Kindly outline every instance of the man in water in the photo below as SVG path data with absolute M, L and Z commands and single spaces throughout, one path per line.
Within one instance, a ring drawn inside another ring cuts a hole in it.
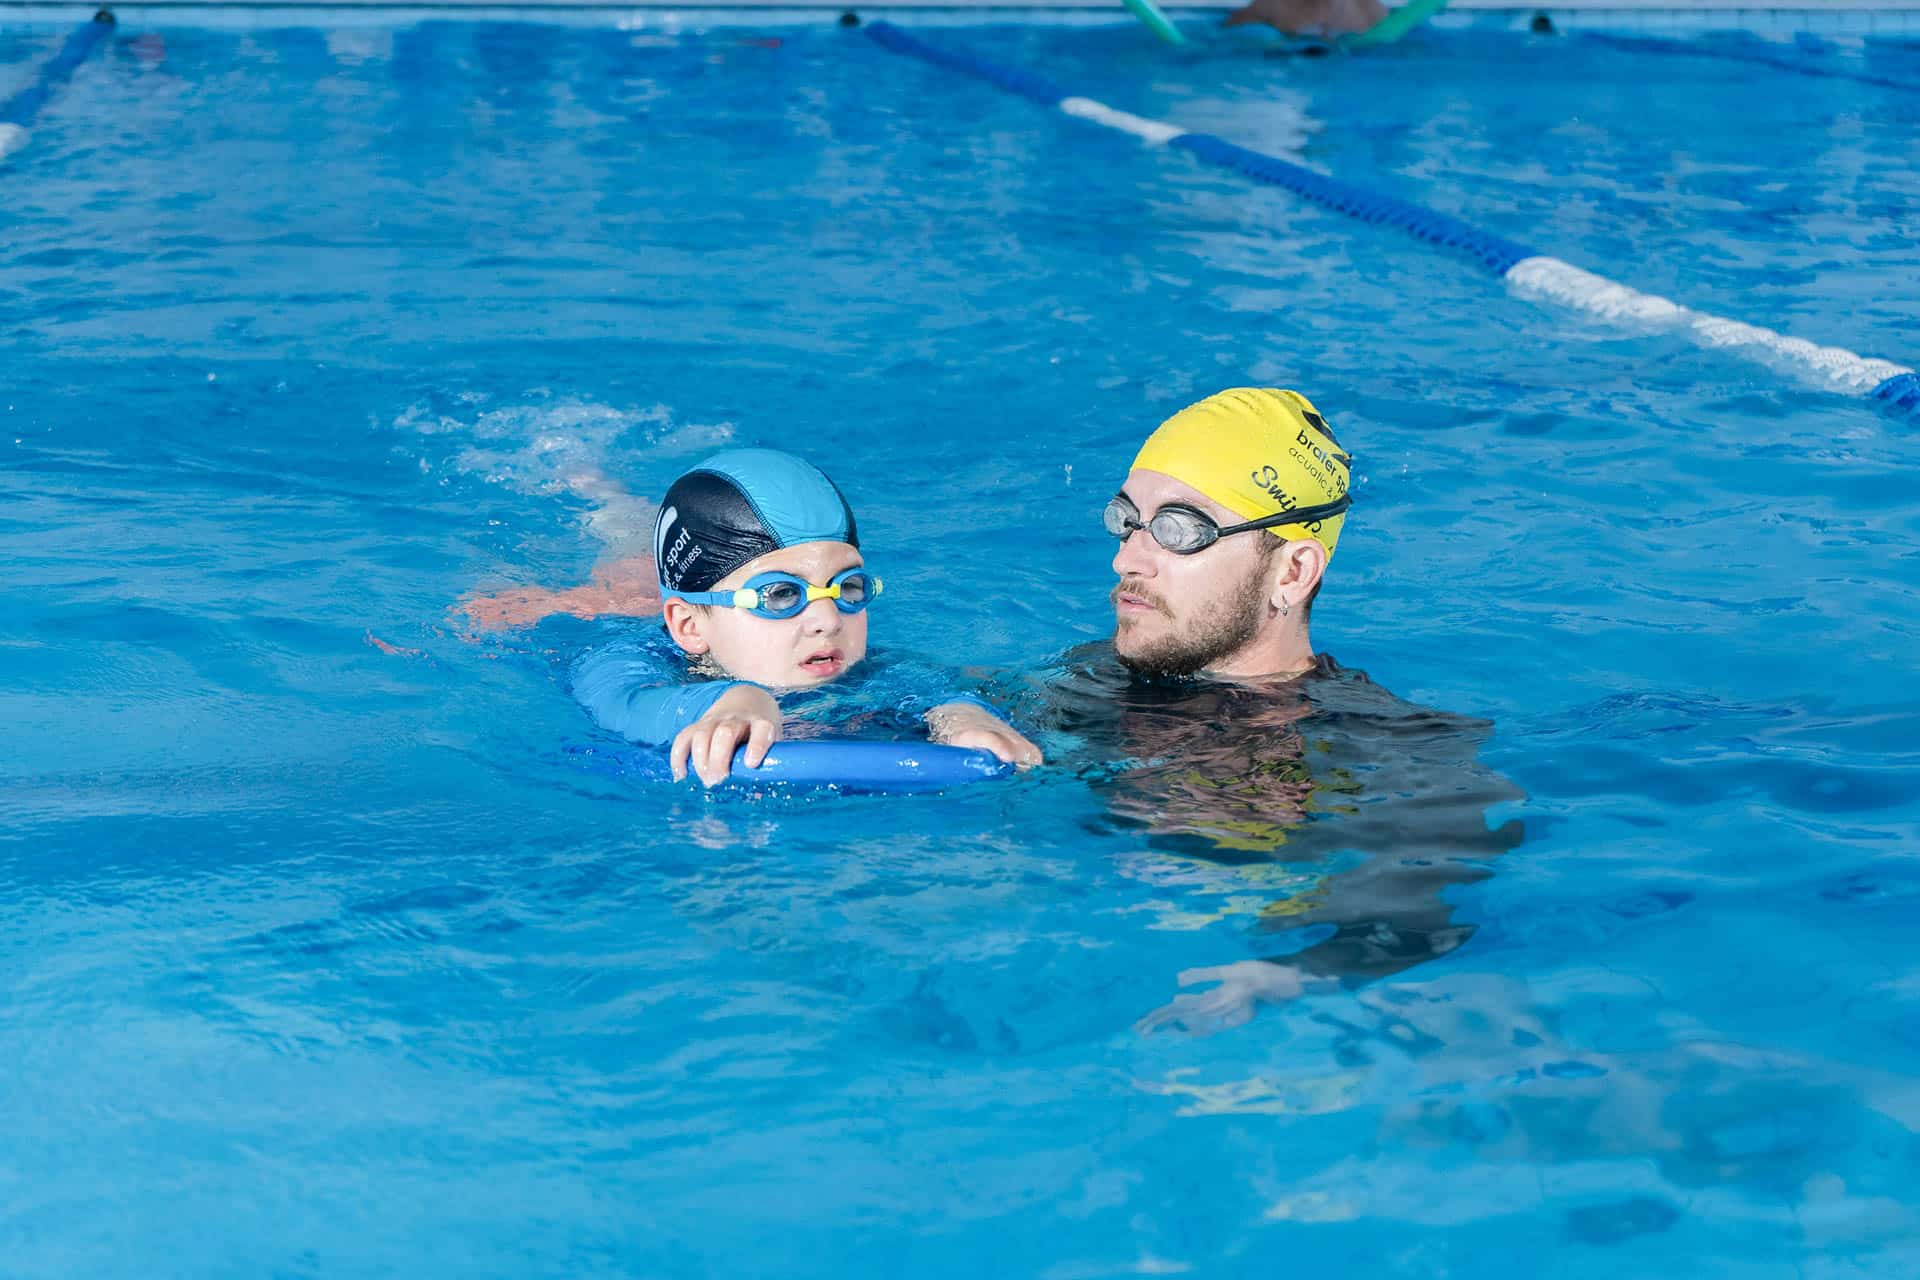
M 1181 985 L 1217 981 L 1214 991 L 1181 997 L 1141 1021 L 1144 1031 L 1175 1024 L 1202 1032 L 1246 1020 L 1260 1001 L 1289 998 L 1312 986 L 1373 980 L 1445 953 L 1469 937 L 1440 891 L 1485 877 L 1483 862 L 1518 843 L 1519 823 L 1488 831 L 1484 810 L 1522 794 L 1475 758 L 1490 725 L 1406 704 L 1313 648 L 1309 620 L 1350 506 L 1351 459 L 1313 404 L 1295 391 L 1244 388 L 1220 392 L 1176 414 L 1150 435 L 1104 514 L 1106 529 L 1117 538 L 1114 639 L 1067 654 L 1064 670 L 1041 675 L 1024 700 L 1028 714 L 1076 735 L 1093 758 L 1129 762 L 1104 783 L 1113 822 L 1147 835 L 1137 874 L 1257 907 L 1256 937 L 1267 958 L 1182 973 Z

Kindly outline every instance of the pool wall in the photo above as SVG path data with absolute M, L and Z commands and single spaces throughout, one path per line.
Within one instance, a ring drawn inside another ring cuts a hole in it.
M 559 24 L 682 27 L 728 25 L 811 24 L 849 12 L 916 24 L 971 25 L 1036 22 L 1058 25 L 1115 25 L 1135 22 L 1118 0 L 1022 0 L 889 0 L 877 5 L 756 0 L 703 0 L 694 6 L 663 0 L 527 0 L 507 5 L 479 0 L 437 0 L 410 4 L 379 0 L 333 0 L 319 5 L 296 0 L 148 0 L 112 7 L 124 21 L 162 20 L 220 27 L 323 25 L 424 20 L 454 12 L 473 19 L 525 19 L 530 15 Z M 1667 0 L 1557 0 L 1548 4 L 1521 0 L 1456 0 L 1429 24 L 1444 29 L 1532 30 L 1543 15 L 1555 30 L 1746 31 L 1763 34 L 1898 35 L 1920 33 L 1920 6 L 1871 0 L 1802 0 L 1789 6 L 1756 6 L 1748 0 L 1704 0 L 1679 6 Z M 99 5 L 93 3 L 47 3 L 43 0 L 0 0 L 0 24 L 85 20 Z M 1232 4 L 1171 4 L 1161 7 L 1185 21 L 1204 21 L 1237 7 Z

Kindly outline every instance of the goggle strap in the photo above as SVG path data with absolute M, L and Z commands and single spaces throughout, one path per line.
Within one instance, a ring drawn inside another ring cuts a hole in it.
M 1241 524 L 1219 529 L 1221 534 L 1259 529 L 1280 528 L 1295 524 L 1306 525 L 1342 514 L 1352 506 L 1351 494 L 1344 494 L 1339 498 L 1330 502 L 1279 513 Z
M 670 590 L 663 593 L 662 600 L 678 599 L 690 604 L 726 607 L 739 607 L 738 598 L 741 592 L 695 591 L 676 591 Z

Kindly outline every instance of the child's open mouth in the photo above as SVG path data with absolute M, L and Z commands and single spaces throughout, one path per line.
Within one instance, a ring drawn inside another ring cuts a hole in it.
M 802 670 L 815 678 L 824 679 L 833 677 L 845 669 L 845 662 L 841 651 L 837 649 L 825 649 L 816 652 L 802 661 L 800 665 Z

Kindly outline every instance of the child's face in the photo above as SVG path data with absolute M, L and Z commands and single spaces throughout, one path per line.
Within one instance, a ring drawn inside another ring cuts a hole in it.
M 774 687 L 803 688 L 824 684 L 844 673 L 864 657 L 867 639 L 867 613 L 843 613 L 834 600 L 814 600 L 798 615 L 783 619 L 764 618 L 746 609 L 713 606 L 702 612 L 680 601 L 669 601 L 666 619 L 671 636 L 687 653 L 706 654 L 734 678 Z M 814 585 L 824 585 L 836 574 L 864 564 L 860 552 L 845 542 L 801 543 L 756 557 L 714 585 L 711 590 L 725 591 L 743 588 L 754 575 L 772 571 L 790 573 Z

